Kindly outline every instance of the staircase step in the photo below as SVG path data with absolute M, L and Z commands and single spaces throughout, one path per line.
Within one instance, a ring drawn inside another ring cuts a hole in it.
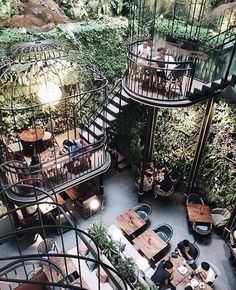
M 122 107 L 128 105 L 128 102 L 117 96 L 115 96 L 112 100 L 111 98 L 111 102 L 114 104 L 117 104 L 117 106 L 121 106 Z
M 81 134 L 84 140 L 88 142 L 89 143 L 95 143 L 97 141 L 95 137 L 90 133 L 86 130 L 85 130 L 81 132 Z
M 106 106 L 105 106 L 103 111 L 105 112 L 105 117 L 107 113 L 108 113 L 114 117 L 114 121 L 116 119 L 118 114 L 114 112 Z
M 127 102 L 131 101 L 130 100 L 129 95 L 123 90 L 125 89 L 122 89 L 119 95 L 122 99 L 123 100 Z
M 116 114 L 119 114 L 120 110 L 119 107 L 116 106 L 111 103 L 110 103 L 105 107 L 107 108 L 111 111 Z
M 98 127 L 93 124 L 92 123 L 89 127 L 89 130 L 94 134 L 97 136 L 99 136 L 103 135 L 103 131 L 98 128 Z
M 221 79 L 213 81 L 211 86 L 214 90 L 224 88 L 222 87 L 223 83 L 223 81 L 224 80 Z
M 111 126 L 109 124 L 104 121 L 99 117 L 97 118 L 93 121 L 93 124 L 99 128 L 101 130 L 103 128 L 108 128 Z
M 106 111 L 105 110 L 105 114 L 103 115 L 99 115 L 99 117 L 105 121 L 107 123 L 111 125 L 112 122 L 116 120 L 116 117 L 112 115 Z

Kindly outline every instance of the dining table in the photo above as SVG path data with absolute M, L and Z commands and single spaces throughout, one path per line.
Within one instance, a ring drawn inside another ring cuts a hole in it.
M 210 209 L 208 205 L 204 204 L 187 204 L 187 210 L 189 221 L 192 222 L 210 223 L 212 223 L 212 218 Z
M 191 277 L 186 277 L 177 285 L 176 286 L 176 290 L 184 290 L 186 286 L 191 285 L 193 285 L 194 289 L 195 290 L 213 290 L 213 289 L 210 285 L 206 284 L 196 275 L 192 275 Z
M 139 250 L 150 260 L 152 259 L 164 249 L 167 245 L 167 243 L 162 240 L 152 229 L 149 228 L 135 238 L 133 241 L 134 244 L 138 246 Z
M 171 261 L 174 267 L 173 269 L 172 276 L 171 284 L 175 287 L 181 283 L 184 279 L 189 278 L 194 271 L 186 262 L 184 258 L 182 256 L 178 256 L 175 258 L 168 254 L 164 259 L 167 260 Z
M 141 218 L 133 209 L 128 209 L 128 210 L 119 215 L 116 219 L 117 222 L 120 228 L 129 236 L 133 235 L 136 231 L 140 229 L 146 225 L 146 221 Z

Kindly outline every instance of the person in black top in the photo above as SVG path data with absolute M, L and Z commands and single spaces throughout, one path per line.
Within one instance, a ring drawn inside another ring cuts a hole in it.
M 171 277 L 172 279 L 171 274 L 173 271 L 173 265 L 171 261 L 167 260 L 168 261 L 162 260 L 164 261 L 161 261 L 157 268 L 155 272 L 152 276 L 151 279 L 154 283 L 155 285 L 161 287 L 158 289 L 164 289 L 171 288 L 175 289 L 170 285 Z
M 192 267 L 197 267 L 195 266 L 194 265 L 194 260 L 195 260 L 197 256 L 197 252 L 196 249 L 193 244 L 188 241 L 186 239 L 178 243 L 177 247 L 179 250 L 182 256 L 186 261 L 186 263 Z

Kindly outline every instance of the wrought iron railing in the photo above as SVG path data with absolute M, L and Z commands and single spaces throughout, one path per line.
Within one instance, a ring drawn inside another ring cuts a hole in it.
M 38 154 L 39 158 L 39 164 L 31 166 L 26 163 L 28 162 L 17 160 L 10 160 L 0 165 L 2 184 L 11 185 L 20 182 L 23 184 L 39 186 L 51 193 L 52 187 L 54 190 L 59 191 L 91 178 L 92 175 L 96 176 L 100 172 L 106 171 L 110 165 L 108 153 L 106 151 L 106 136 L 102 136 L 101 139 L 92 144 L 83 147 L 81 151 L 72 157 L 71 153 L 66 153 L 60 156 L 61 148 L 59 147 L 55 147 Z M 23 193 L 15 192 L 15 194 L 19 196 L 20 199 L 30 198 L 31 194 L 30 192 Z
M 57 287 L 57 289 L 102 289 L 102 285 L 100 271 L 105 271 L 109 278 L 109 283 L 112 283 L 113 289 L 124 290 L 128 289 L 126 283 L 113 266 L 103 259 L 99 249 L 94 239 L 85 231 L 76 228 L 70 213 L 65 207 L 56 202 L 57 198 L 55 194 L 51 195 L 39 188 L 36 189 L 41 193 L 35 192 L 35 201 L 22 205 L 17 205 L 6 198 L 4 200 L 4 204 L 8 209 L 6 212 L 0 215 L 1 228 L 0 235 L 0 250 L 5 252 L 0 259 L 0 285 L 4 285 L 4 289 L 32 289 L 37 286 L 37 289 L 49 289 L 46 287 Z M 7 188 L 1 192 L 1 196 L 8 197 L 4 194 L 8 192 L 14 187 L 26 190 L 28 186 L 18 183 Z M 58 219 L 49 220 L 42 208 L 46 206 L 51 206 L 50 215 L 58 216 Z M 97 268 L 92 275 L 87 269 L 86 262 L 93 262 Z M 86 247 L 91 252 L 94 258 L 84 256 L 83 252 Z M 37 201 L 39 196 L 43 198 L 41 201 Z M 65 236 L 64 231 L 70 231 Z M 8 222 L 9 227 L 4 227 L 7 223 Z
M 141 41 L 130 44 L 127 59 L 127 69 L 125 77 L 125 90 L 132 94 L 136 94 L 137 100 L 144 103 L 149 102 L 166 101 L 171 102 L 181 100 L 187 100 L 190 91 L 195 68 L 195 64 L 193 60 L 185 61 L 177 61 L 173 60 L 169 61 L 161 61 L 140 57 L 138 54 L 137 48 Z M 159 79 L 156 85 L 155 80 L 157 73 Z

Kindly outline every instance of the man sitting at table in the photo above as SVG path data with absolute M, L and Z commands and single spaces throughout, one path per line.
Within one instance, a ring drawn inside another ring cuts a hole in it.
M 197 252 L 193 244 L 188 241 L 186 239 L 178 243 L 177 247 L 179 250 L 182 256 L 186 261 L 186 263 L 192 267 L 193 268 L 195 268 L 195 264 L 194 261 L 196 258 L 198 253 Z
M 171 261 L 167 260 L 168 261 L 162 260 L 158 266 L 155 272 L 152 276 L 151 279 L 157 287 L 158 286 L 160 287 L 157 289 L 176 289 L 170 283 L 171 279 L 172 281 L 173 264 Z
M 195 273 L 200 276 L 204 283 L 205 283 L 211 286 L 213 283 L 215 279 L 215 274 L 214 270 L 210 267 L 209 263 L 205 262 L 202 262 L 200 266 L 196 269 Z

